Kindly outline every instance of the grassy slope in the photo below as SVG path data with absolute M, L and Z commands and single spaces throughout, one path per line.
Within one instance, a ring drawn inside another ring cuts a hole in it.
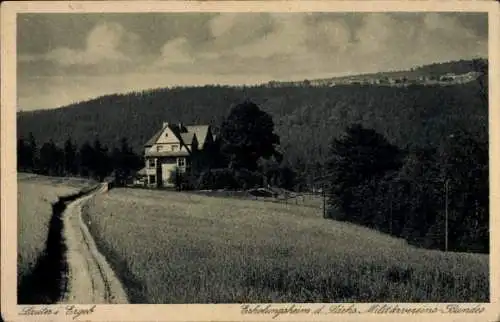
M 419 301 L 488 301 L 488 257 L 482 255 L 442 253 L 411 248 L 404 242 L 361 227 L 321 219 L 321 210 L 305 207 L 255 201 L 208 197 L 182 193 L 125 189 L 117 189 L 95 199 L 86 215 L 99 246 L 111 262 L 125 284 L 133 302 L 158 303 L 282 302 Z
M 45 248 L 49 227 L 49 223 L 52 216 L 52 203 L 58 200 L 58 197 L 75 193 L 89 185 L 89 181 L 83 179 L 53 178 L 28 174 L 18 174 L 18 270 L 17 275 L 19 281 L 27 275 L 31 273 L 37 261 L 42 254 Z

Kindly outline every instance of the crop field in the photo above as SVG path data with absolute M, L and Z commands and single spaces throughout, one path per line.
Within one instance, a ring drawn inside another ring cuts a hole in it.
M 261 302 L 489 302 L 489 256 L 483 255 L 439 252 L 413 248 L 403 241 L 365 228 L 323 219 L 320 209 L 297 205 L 205 196 L 194 194 L 136 189 L 115 189 L 94 199 L 83 212 L 99 247 L 111 264 L 126 288 L 132 303 L 228 303 Z
M 88 180 L 68 178 L 53 178 L 29 174 L 24 174 L 20 173 L 17 178 L 18 188 L 17 196 L 18 200 L 18 265 L 17 277 L 19 282 L 33 271 L 37 261 L 43 253 L 45 249 L 49 230 L 49 225 L 52 215 L 52 203 L 57 201 L 59 196 L 63 196 L 76 193 L 80 190 L 87 187 L 91 184 Z

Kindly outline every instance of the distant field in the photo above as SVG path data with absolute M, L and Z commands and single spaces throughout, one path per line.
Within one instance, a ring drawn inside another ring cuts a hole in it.
M 43 253 L 45 247 L 49 229 L 49 225 L 52 215 L 52 203 L 58 200 L 58 197 L 76 193 L 82 189 L 93 184 L 87 180 L 74 178 L 54 178 L 29 174 L 20 173 L 17 178 L 18 188 L 17 196 L 18 200 L 18 269 L 17 276 L 19 282 L 32 272 L 37 261 Z
M 85 215 L 99 246 L 121 278 L 133 303 L 217 303 L 240 302 L 423 302 L 484 302 L 489 300 L 488 256 L 482 255 L 445 253 L 412 248 L 403 241 L 358 226 L 322 219 L 321 210 L 295 205 L 237 199 L 209 197 L 193 194 L 135 189 L 116 189 L 98 197 L 86 208 Z

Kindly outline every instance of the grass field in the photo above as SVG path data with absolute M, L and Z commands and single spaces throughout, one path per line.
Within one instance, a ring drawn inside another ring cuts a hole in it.
M 122 280 L 133 303 L 318 302 L 484 302 L 489 300 L 488 255 L 448 253 L 418 249 L 409 246 L 403 241 L 358 226 L 322 219 L 321 211 L 310 207 L 237 199 L 208 197 L 194 194 L 134 189 L 116 189 L 94 199 L 84 213 L 98 244 Z
M 29 274 L 31 274 L 38 260 L 42 255 L 45 249 L 49 230 L 49 226 L 52 216 L 52 203 L 56 202 L 59 196 L 64 196 L 76 193 L 84 188 L 89 187 L 92 183 L 87 180 L 74 178 L 54 178 L 29 174 L 20 173 L 17 178 L 18 188 L 17 196 L 18 200 L 18 261 L 17 270 L 18 283 Z

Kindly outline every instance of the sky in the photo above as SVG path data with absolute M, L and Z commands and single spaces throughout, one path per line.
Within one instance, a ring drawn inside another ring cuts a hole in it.
M 17 92 L 18 110 L 30 110 L 54 108 L 108 94 L 182 85 L 227 84 L 239 85 L 264 83 L 273 80 L 298 80 L 331 77 L 341 75 L 405 69 L 429 63 L 487 56 L 488 22 L 485 13 L 429 13 L 121 13 L 90 13 L 86 14 L 58 13 L 19 14 L 17 29 Z

